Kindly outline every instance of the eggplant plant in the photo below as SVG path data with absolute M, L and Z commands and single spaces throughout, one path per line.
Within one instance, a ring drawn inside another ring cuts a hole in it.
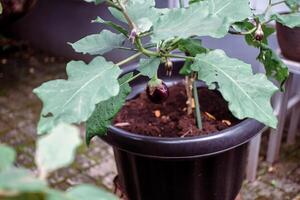
M 98 17 L 91 22 L 105 25 L 115 31 L 106 30 L 85 37 L 74 43 L 70 43 L 76 52 L 97 56 L 91 62 L 87 64 L 82 61 L 72 61 L 67 64 L 67 80 L 53 80 L 43 84 L 33 91 L 43 102 L 43 106 L 38 127 L 38 134 L 50 132 L 58 123 L 86 123 L 86 140 L 87 144 L 94 136 L 106 133 L 114 118 L 123 105 L 131 90 L 129 83 L 140 76 L 145 76 L 150 79 L 146 90 L 149 97 L 154 103 L 160 103 L 168 97 L 168 90 L 166 85 L 157 75 L 157 71 L 160 65 L 165 68 L 167 74 L 172 75 L 172 58 L 186 60 L 180 71 L 185 77 L 187 100 L 187 115 L 194 114 L 199 129 L 202 129 L 201 116 L 198 100 L 196 81 L 203 81 L 211 89 L 217 89 L 228 103 L 230 109 L 233 115 L 239 119 L 253 118 L 273 128 L 277 126 L 277 119 L 273 112 L 270 99 L 278 88 L 267 78 L 276 79 L 281 88 L 288 76 L 288 69 L 276 54 L 268 45 L 268 38 L 275 30 L 268 26 L 269 20 L 265 16 L 267 12 L 255 14 L 249 5 L 249 0 L 190 0 L 189 6 L 171 9 L 165 8 L 155 8 L 155 0 L 84 0 L 95 4 L 106 3 L 111 14 L 121 23 L 114 23 Z M 228 57 L 224 51 L 219 49 L 209 49 L 203 46 L 199 36 L 209 36 L 215 38 L 221 38 L 228 34 L 243 35 L 247 44 L 260 49 L 258 60 L 264 64 L 266 73 L 260 73 L 254 74 L 250 65 L 235 58 Z M 108 62 L 102 55 L 114 49 L 136 52 L 133 55 L 117 63 Z M 121 66 L 139 57 L 138 74 L 128 73 L 120 77 L 122 71 Z M 274 4 L 270 1 L 267 10 Z

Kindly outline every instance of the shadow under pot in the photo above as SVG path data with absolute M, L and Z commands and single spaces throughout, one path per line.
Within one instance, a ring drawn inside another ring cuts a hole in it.
M 237 196 L 241 188 L 244 178 L 248 152 L 248 143 L 264 126 L 260 123 L 251 119 L 247 119 L 231 127 L 221 131 L 202 136 L 179 138 L 181 137 L 172 138 L 147 136 L 133 133 L 113 126 L 110 127 L 107 135 L 101 138 L 113 147 L 119 178 L 120 184 L 122 188 L 129 200 L 198 200 L 202 199 L 207 200 L 234 200 Z M 181 81 L 184 77 L 179 74 L 179 70 L 184 62 L 174 62 L 174 69 L 172 77 L 166 76 L 163 67 L 160 67 L 158 74 L 166 83 L 172 83 Z M 130 83 L 133 89 L 128 98 L 132 98 L 144 90 L 148 81 L 145 77 L 141 77 Z M 136 66 L 131 66 L 124 69 L 124 73 L 136 70 Z
M 278 41 L 281 51 L 282 55 L 288 59 L 300 62 L 300 27 L 290 28 L 281 24 L 282 23 L 277 22 L 276 25 L 277 33 L 277 37 Z

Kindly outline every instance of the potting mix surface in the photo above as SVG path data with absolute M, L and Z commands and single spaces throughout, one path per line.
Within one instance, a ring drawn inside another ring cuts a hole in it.
M 149 136 L 170 137 L 186 137 L 203 135 L 220 131 L 236 124 L 239 122 L 231 113 L 228 109 L 228 104 L 222 97 L 218 91 L 213 91 L 206 88 L 202 88 L 198 89 L 200 106 L 202 113 L 201 115 L 202 119 L 203 130 L 197 129 L 196 121 L 194 115 L 195 114 L 187 115 L 187 106 L 186 104 L 187 100 L 184 84 L 178 84 L 169 87 L 169 98 L 163 104 L 153 104 L 148 98 L 145 92 L 142 93 L 134 99 L 127 102 L 115 119 L 115 125 L 130 132 Z

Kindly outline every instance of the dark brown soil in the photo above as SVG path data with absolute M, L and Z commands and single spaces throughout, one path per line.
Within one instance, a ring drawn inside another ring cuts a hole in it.
M 188 116 L 186 110 L 186 100 L 185 87 L 181 84 L 180 84 L 169 87 L 170 95 L 166 102 L 162 104 L 155 104 L 150 101 L 145 93 L 141 94 L 136 98 L 127 102 L 115 119 L 115 124 L 125 130 L 143 135 L 165 137 L 182 137 L 197 136 L 211 133 L 222 130 L 239 122 L 231 113 L 228 109 L 228 103 L 223 99 L 218 91 L 212 91 L 206 88 L 198 89 L 200 101 L 199 99 L 202 115 L 203 130 L 199 130 L 196 126 L 194 115 Z

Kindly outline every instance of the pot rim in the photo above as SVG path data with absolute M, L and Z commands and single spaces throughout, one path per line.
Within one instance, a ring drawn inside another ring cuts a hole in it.
M 134 154 L 146 157 L 163 158 L 167 158 L 171 159 L 200 157 L 218 154 L 244 144 L 259 133 L 265 126 L 261 123 L 253 119 L 246 119 L 241 122 L 229 128 L 206 135 L 182 138 L 172 138 L 140 135 L 135 133 L 129 132 L 120 128 L 118 128 L 112 125 L 109 127 L 107 135 L 100 137 L 105 141 L 115 147 Z M 127 67 L 123 68 L 123 74 L 133 71 L 137 68 L 135 63 Z M 180 59 L 175 59 L 174 62 L 180 61 Z

